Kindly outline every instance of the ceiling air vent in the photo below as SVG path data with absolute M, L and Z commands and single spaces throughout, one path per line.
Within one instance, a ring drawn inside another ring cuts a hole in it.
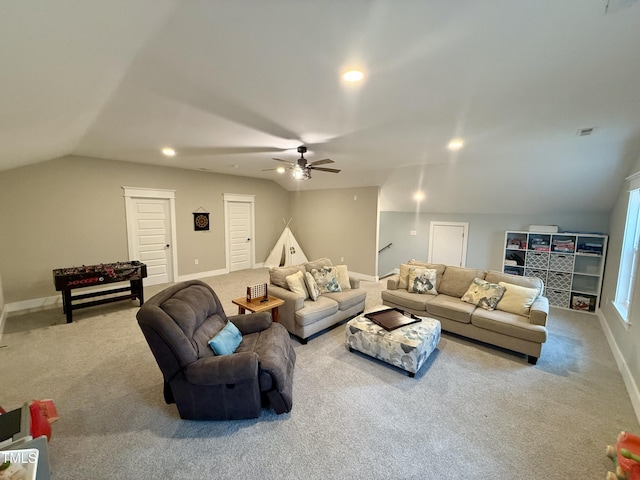
M 594 132 L 595 128 L 596 127 L 592 127 L 588 128 L 583 128 L 578 130 L 577 133 L 578 136 L 588 136 L 592 134 Z

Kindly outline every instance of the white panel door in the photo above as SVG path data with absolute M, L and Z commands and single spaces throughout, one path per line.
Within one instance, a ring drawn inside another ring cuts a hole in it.
M 134 198 L 134 217 L 131 223 L 134 228 L 134 250 L 136 258 L 147 265 L 147 277 L 144 281 L 144 285 L 151 285 L 167 283 L 173 280 L 171 269 L 172 264 L 171 231 L 169 208 L 169 201 L 165 199 L 143 198 Z
M 252 268 L 251 249 L 252 236 L 251 225 L 251 204 L 244 202 L 230 202 L 228 205 L 228 211 L 227 226 L 229 233 L 228 237 L 229 241 L 229 270 L 234 271 Z
M 429 250 L 428 259 L 431 263 L 436 263 L 454 266 L 459 266 L 464 267 L 466 261 L 467 239 L 468 223 L 438 222 L 430 222 Z

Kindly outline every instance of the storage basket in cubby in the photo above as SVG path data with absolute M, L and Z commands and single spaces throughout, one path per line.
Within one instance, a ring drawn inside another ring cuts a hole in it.
M 526 259 L 525 263 L 526 267 L 532 269 L 536 269 L 547 270 L 549 261 L 549 253 L 545 252 L 541 252 L 529 251 L 526 255 Z
M 573 272 L 574 258 L 573 254 L 557 253 L 551 253 L 549 260 L 549 270 L 557 271 L 562 272 Z
M 553 306 L 565 308 L 569 308 L 570 298 L 570 291 L 557 290 L 548 288 L 546 292 L 546 297 L 548 298 L 550 306 Z
M 547 284 L 549 288 L 567 290 L 571 289 L 572 277 L 572 273 L 552 272 L 551 271 L 548 273 Z

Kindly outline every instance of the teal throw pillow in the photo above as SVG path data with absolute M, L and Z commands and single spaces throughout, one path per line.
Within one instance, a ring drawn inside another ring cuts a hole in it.
M 208 342 L 215 355 L 226 355 L 234 353 L 237 348 L 240 344 L 242 340 L 241 332 L 238 329 L 232 322 L 228 322 L 223 329 L 219 332 Z

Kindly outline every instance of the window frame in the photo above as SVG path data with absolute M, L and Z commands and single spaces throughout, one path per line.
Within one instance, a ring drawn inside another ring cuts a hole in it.
M 612 303 L 620 319 L 626 327 L 631 326 L 631 316 L 633 309 L 633 294 L 636 283 L 640 253 L 640 172 L 626 179 L 630 181 L 630 185 L 624 231 L 621 249 L 620 262 L 616 287 L 615 298 Z

